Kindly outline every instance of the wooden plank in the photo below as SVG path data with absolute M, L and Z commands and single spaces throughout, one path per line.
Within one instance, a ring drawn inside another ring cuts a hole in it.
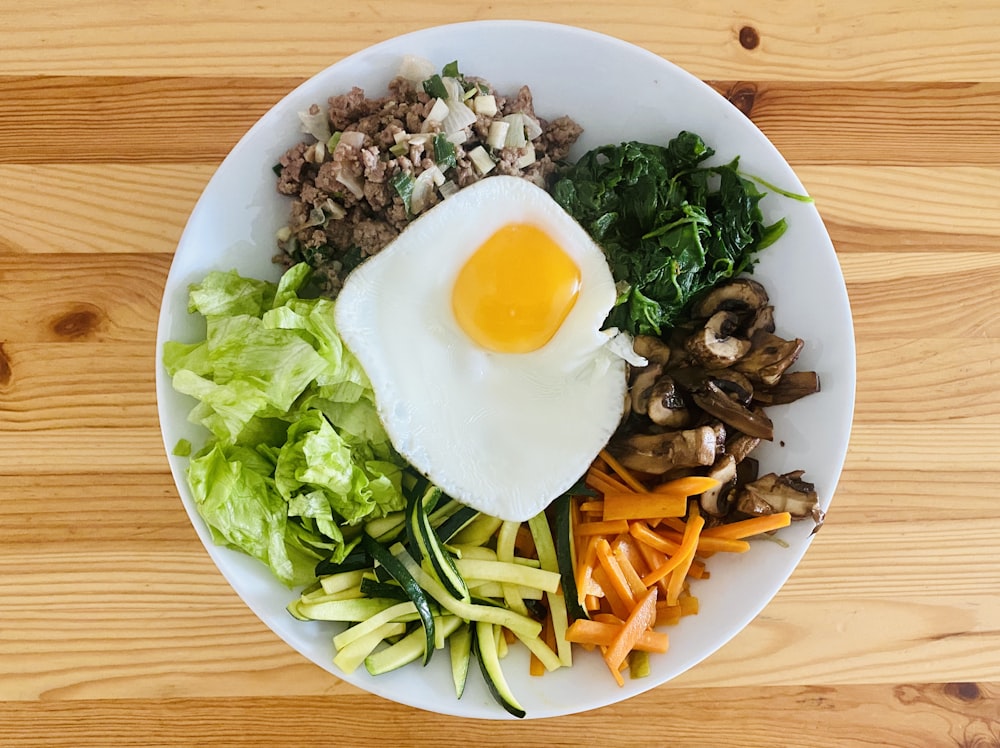
M 307 22 L 274 0 L 247 5 L 232 0 L 203 5 L 119 6 L 88 0 L 70 5 L 46 0 L 18 9 L 18 22 L 0 28 L 0 68 L 13 74 L 239 75 L 253 69 L 277 76 L 306 77 L 349 54 L 399 34 L 456 21 L 519 18 L 579 25 L 636 43 L 705 78 L 724 79 L 819 80 L 1000 81 L 1000 51 L 995 43 L 996 7 L 992 0 L 965 0 L 960 12 L 936 6 L 875 2 L 859 10 L 855 4 L 800 4 L 790 7 L 780 0 L 761 0 L 751 8 L 736 0 L 700 5 L 643 4 L 641 12 L 623 14 L 614 4 L 594 2 L 540 4 L 519 0 L 476 7 L 457 17 L 453 5 L 445 0 L 429 0 L 414 6 L 383 0 L 338 9 L 333 32 L 327 23 Z M 38 54 L 39 44 L 45 44 L 46 54 Z
M 1000 217 L 996 208 L 996 196 L 1000 187 L 1000 168 L 993 166 L 962 166 L 958 167 L 898 166 L 805 165 L 796 169 L 796 173 L 814 199 L 817 208 L 823 217 L 838 223 L 847 223 L 882 229 L 889 228 L 913 233 L 950 231 L 958 235 L 968 234 L 1000 237 Z
M 200 79 L 97 76 L 43 77 L 0 77 L 0 96 L 6 100 L 0 118 L 0 163 L 43 164 L 59 161 L 95 163 L 208 163 L 216 166 L 256 120 L 302 80 L 296 79 L 238 78 Z M 25 133 L 30 133 L 35 142 L 25 142 Z
M 0 340 L 9 343 L 126 342 L 147 345 L 155 335 L 160 299 L 172 257 L 164 254 L 131 254 L 79 255 L 51 253 L 35 255 L 26 263 L 20 255 L 0 254 L 0 301 L 4 306 L 4 314 L 0 316 Z
M 156 362 L 153 347 L 143 350 L 129 344 L 80 342 L 31 344 L 0 343 L 0 365 L 4 372 L 0 377 L 0 430 L 11 431 L 106 427 L 110 424 L 117 428 L 143 428 L 155 431 L 158 427 L 154 378 Z
M 784 748 L 873 745 L 903 748 L 925 748 L 929 745 L 990 746 L 1000 737 L 1000 687 L 997 683 L 962 682 L 832 686 L 790 686 L 755 688 L 677 688 L 669 690 L 670 709 L 664 711 L 662 691 L 637 696 L 626 703 L 576 715 L 526 723 L 499 720 L 485 727 L 481 721 L 441 716 L 409 708 L 352 690 L 339 690 L 304 696 L 279 695 L 236 698 L 139 698 L 7 703 L 0 707 L 0 723 L 7 725 L 4 744 L 10 748 L 35 748 L 39 734 L 46 735 L 45 745 L 77 748 L 138 745 L 215 747 L 237 745 L 239 735 L 252 735 L 256 746 L 317 746 L 327 744 L 331 723 L 350 730 L 351 746 L 438 746 L 442 730 L 471 735 L 483 746 L 565 746 L 573 735 L 584 735 L 596 745 L 662 745 L 667 734 L 671 744 L 700 748 L 773 748 L 778 731 Z
M 39 165 L 0 164 L 0 251 L 4 254 L 44 254 L 58 250 L 62 254 L 172 254 L 197 200 L 215 168 L 209 165 L 148 163 L 128 165 L 102 163 L 76 164 L 50 161 Z M 95 140 L 106 140 L 95 132 Z M 32 263 L 25 257 L 23 264 Z
M 44 165 L 54 162 L 79 164 L 218 164 L 246 131 L 268 109 L 301 82 L 301 78 L 223 77 L 96 76 L 0 77 L 0 93 L 6 104 L 0 112 L 0 163 Z M 709 83 L 751 117 L 792 164 L 925 165 L 1000 165 L 1000 83 L 934 83 L 826 82 L 822 84 L 743 79 Z M 63 137 L 68 127 L 74 137 Z
M 757 81 L 707 81 L 714 88 L 755 122 L 791 164 L 849 164 L 889 166 L 932 165 L 936 166 L 1000 164 L 1000 85 L 989 83 L 934 83 L 832 82 Z

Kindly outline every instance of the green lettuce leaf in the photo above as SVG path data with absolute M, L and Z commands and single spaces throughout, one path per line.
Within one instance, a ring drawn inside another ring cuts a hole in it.
M 188 463 L 187 476 L 195 501 L 216 542 L 242 551 L 266 564 L 280 581 L 292 587 L 313 581 L 316 561 L 323 559 L 342 560 L 358 540 L 354 526 L 405 507 L 401 486 L 405 462 L 395 453 L 375 409 L 373 392 L 365 373 L 334 329 L 334 303 L 327 299 L 301 297 L 311 275 L 307 264 L 291 267 L 277 284 L 242 277 L 234 272 L 214 272 L 190 287 L 189 309 L 205 317 L 205 339 L 191 343 L 171 341 L 164 345 L 163 362 L 176 390 L 197 400 L 188 418 L 210 432 L 203 446 Z

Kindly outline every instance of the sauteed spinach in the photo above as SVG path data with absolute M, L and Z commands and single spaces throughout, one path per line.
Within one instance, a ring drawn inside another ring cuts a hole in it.
M 603 247 L 620 293 L 606 324 L 637 334 L 657 334 L 681 318 L 697 294 L 722 280 L 750 270 L 755 263 L 755 254 L 778 239 L 787 227 L 784 218 L 766 226 L 758 203 L 765 194 L 738 170 L 738 158 L 725 165 L 703 165 L 715 153 L 697 134 L 682 131 L 664 147 L 632 141 L 595 148 L 565 170 L 552 189 L 553 196 Z

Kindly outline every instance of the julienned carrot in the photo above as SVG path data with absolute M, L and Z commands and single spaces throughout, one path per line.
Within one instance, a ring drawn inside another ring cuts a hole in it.
M 598 541 L 597 550 L 598 561 L 608 578 L 612 587 L 630 611 L 636 604 L 636 598 L 620 566 L 612 553 L 609 542 L 604 537 Z
M 626 492 L 633 490 L 624 483 L 613 476 L 595 470 L 591 467 L 586 476 L 586 481 L 588 485 L 603 492 L 607 490 Z
M 704 536 L 721 539 L 738 540 L 790 526 L 791 516 L 789 512 L 781 512 L 768 515 L 759 516 L 711 528 L 704 532 Z
M 643 633 L 652 627 L 655 621 L 656 613 L 657 589 L 653 586 L 632 610 L 604 654 L 605 661 L 619 684 L 623 685 L 620 673 L 620 669 L 625 662 L 629 652 L 635 648 Z
M 696 512 L 696 505 L 693 501 L 688 516 L 688 526 L 682 542 L 682 547 L 685 551 L 683 559 L 677 568 L 672 571 L 668 584 L 667 593 L 667 604 L 673 604 L 678 601 L 688 571 L 693 560 L 698 538 L 705 524 L 705 518 Z
M 598 564 L 593 571 L 593 578 L 601 587 L 603 591 L 603 600 L 607 603 L 607 607 L 617 616 L 623 619 L 628 617 L 630 610 L 628 603 L 623 599 L 616 588 L 610 580 L 607 573 L 602 565 Z
M 597 586 L 593 579 L 593 572 L 597 562 L 597 543 L 600 538 L 599 536 L 591 536 L 586 543 L 580 542 L 583 538 L 578 538 L 578 549 L 580 553 L 576 567 L 576 583 L 580 605 L 584 604 L 586 596 L 597 594 Z
M 643 484 L 631 474 L 631 472 L 622 465 L 605 449 L 600 451 L 600 455 L 612 470 L 632 489 L 639 492 L 644 492 L 647 490 Z
M 574 643 L 608 647 L 612 644 L 622 625 L 620 621 L 616 623 L 610 623 L 594 620 L 578 619 L 569 626 L 566 636 L 568 640 Z M 648 629 L 642 632 L 633 649 L 647 652 L 662 653 L 667 652 L 669 645 L 669 636 L 665 633 Z
M 577 528 L 577 534 L 581 536 L 602 535 L 615 534 L 628 531 L 628 522 L 624 519 L 619 520 L 588 522 L 582 522 Z
M 629 520 L 684 516 L 687 508 L 687 500 L 685 495 L 661 494 L 650 492 L 614 492 L 609 490 L 604 492 L 603 505 L 603 520 L 610 520 L 625 519 Z
M 620 547 L 612 550 L 613 557 L 617 563 L 632 593 L 634 599 L 639 599 L 647 591 L 647 587 L 643 582 L 641 576 L 635 568 L 625 553 Z
M 642 580 L 647 586 L 666 578 L 668 574 L 673 574 L 683 569 L 683 576 L 686 574 L 697 547 L 697 535 L 692 533 L 685 536 L 676 552 L 667 559 L 664 563 L 650 571 Z M 667 592 L 668 598 L 670 594 L 670 586 L 668 582 Z M 699 517 L 703 526 L 705 520 Z
M 686 476 L 664 482 L 652 488 L 654 493 L 687 497 L 698 495 L 719 486 L 721 482 L 716 479 L 705 476 Z
M 629 523 L 629 533 L 639 541 L 665 554 L 670 555 L 677 553 L 680 547 L 680 543 L 663 537 L 662 535 L 654 531 L 645 523 L 641 521 L 637 521 Z
M 707 529 L 700 536 L 697 550 L 698 554 L 709 554 L 717 552 L 727 552 L 740 553 L 748 551 L 751 546 L 746 541 L 717 536 L 706 536 Z M 666 543 L 680 544 L 683 537 L 684 523 L 680 524 L 680 532 L 675 531 L 676 523 L 668 519 L 663 521 L 664 528 L 658 528 L 654 532 Z

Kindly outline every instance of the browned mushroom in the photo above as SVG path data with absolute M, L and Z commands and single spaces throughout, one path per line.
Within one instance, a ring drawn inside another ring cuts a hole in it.
M 731 454 L 723 454 L 714 464 L 706 475 L 719 481 L 719 485 L 714 488 L 704 492 L 699 497 L 699 504 L 702 510 L 714 517 L 725 517 L 729 512 L 735 497 L 732 490 L 736 484 L 737 472 L 737 463 Z
M 663 367 L 658 363 L 651 363 L 645 367 L 633 371 L 634 377 L 629 389 L 631 400 L 631 410 L 638 415 L 645 415 L 649 407 L 652 389 L 662 375 Z
M 785 372 L 777 383 L 771 386 L 758 388 L 754 396 L 757 401 L 766 405 L 788 404 L 806 396 L 820 391 L 820 381 L 817 373 L 813 371 L 799 371 L 795 372 Z
M 800 339 L 786 340 L 763 330 L 758 330 L 750 341 L 749 351 L 735 363 L 736 369 L 752 379 L 768 385 L 774 385 L 779 381 L 784 373 L 797 359 L 805 343 Z
M 759 437 L 754 437 L 743 434 L 731 435 L 726 445 L 725 451 L 733 456 L 737 463 L 742 463 L 759 444 L 761 440 Z
M 737 278 L 717 286 L 695 304 L 692 310 L 693 317 L 708 318 L 720 311 L 733 312 L 740 316 L 751 320 L 756 311 L 768 304 L 769 297 L 764 287 L 758 282 L 749 278 Z
M 609 451 L 627 468 L 654 475 L 661 475 L 676 468 L 713 465 L 716 457 L 716 431 L 707 425 L 698 428 L 654 434 L 635 434 L 609 444 Z
M 804 471 L 798 470 L 781 475 L 770 473 L 742 487 L 736 498 L 736 510 L 751 515 L 769 514 L 788 511 L 794 519 L 812 517 L 819 523 L 823 515 L 818 506 L 818 496 L 812 483 L 802 480 Z
M 652 422 L 658 425 L 674 428 L 683 428 L 689 425 L 692 419 L 692 414 L 682 394 L 673 379 L 667 375 L 663 375 L 655 382 L 649 393 L 647 413 Z
M 756 412 L 727 396 L 718 386 L 715 381 L 709 380 L 691 394 L 692 398 L 701 409 L 719 419 L 741 433 L 770 441 L 774 435 L 772 422 L 762 411 Z
M 719 311 L 709 318 L 703 327 L 688 338 L 684 347 L 696 360 L 707 368 L 714 369 L 726 368 L 740 361 L 751 349 L 751 341 L 737 336 L 740 324 L 738 316 L 733 312 Z
M 662 366 L 667 364 L 671 356 L 671 349 L 667 344 L 657 337 L 648 335 L 636 335 L 633 340 L 633 350 L 640 356 L 646 359 L 649 365 L 658 364 Z

